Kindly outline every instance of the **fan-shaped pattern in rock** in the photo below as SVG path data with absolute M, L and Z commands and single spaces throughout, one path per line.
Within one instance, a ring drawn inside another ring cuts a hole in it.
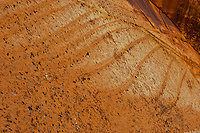
M 181 132 L 199 129 L 200 108 L 199 97 L 200 93 L 199 74 L 199 57 L 188 44 L 181 40 L 182 36 L 174 29 L 171 34 L 169 31 L 163 32 L 162 27 L 156 27 L 156 24 L 139 8 L 135 7 L 126 1 L 89 1 L 63 0 L 37 1 L 15 0 L 13 1 L 1 1 L 1 42 L 0 47 L 2 52 L 0 57 L 1 75 L 1 80 L 0 97 L 1 101 L 0 108 L 1 115 L 0 128 L 2 132 L 57 132 L 89 131 L 100 132 L 174 132 Z

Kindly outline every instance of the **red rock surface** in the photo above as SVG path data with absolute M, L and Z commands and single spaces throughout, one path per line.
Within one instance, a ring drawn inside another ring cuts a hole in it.
M 0 1 L 0 10 L 1 14 L 0 24 L 1 28 L 0 35 L 0 73 L 0 132 L 187 132 L 200 129 L 200 65 L 199 56 L 173 24 L 155 7 L 150 3 L 144 0 L 142 5 L 137 0 L 130 2 L 123 0 L 114 1 L 112 0 L 97 0 L 93 1 L 87 0 L 51 0 L 47 1 L 43 0 L 37 0 L 33 1 L 25 0 L 12 0 L 7 1 Z

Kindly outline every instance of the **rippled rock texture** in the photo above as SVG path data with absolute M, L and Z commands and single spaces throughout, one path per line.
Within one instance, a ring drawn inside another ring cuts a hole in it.
M 150 0 L 154 3 L 164 12 L 167 14 L 167 15 L 175 24 L 186 37 L 187 38 L 190 40 L 192 45 L 198 52 L 200 55 L 200 1 L 198 0 L 167 0 L 169 1 L 161 0 Z
M 47 0 L 36 0 L 32 1 L 26 0 L 6 0 L 0 2 L 0 7 L 1 17 L 0 22 L 1 26 L 0 37 L 0 102 L 0 132 L 112 132 L 186 132 L 194 130 L 200 130 L 200 62 L 199 56 L 173 24 L 168 19 L 166 16 L 150 3 L 144 0 L 127 1 L 123 0 Z

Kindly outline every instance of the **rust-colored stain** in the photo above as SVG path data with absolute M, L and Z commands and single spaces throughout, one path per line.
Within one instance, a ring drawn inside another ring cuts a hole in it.
M 131 1 L 121 0 L 97 0 L 93 1 L 87 0 L 36 0 L 32 1 L 26 0 L 5 0 L 0 2 L 0 71 L 0 132 L 118 132 L 187 132 L 200 130 L 200 57 L 188 43 L 182 35 L 166 16 L 159 11 L 153 4 L 143 0 L 135 0 Z
M 197 50 L 200 55 L 200 52 L 200 11 L 200 0 L 167 0 L 169 1 L 161 0 L 151 0 L 152 2 L 160 8 L 161 8 L 163 12 L 167 14 L 167 15 L 175 24 L 180 30 L 185 37 L 190 41 L 195 50 Z

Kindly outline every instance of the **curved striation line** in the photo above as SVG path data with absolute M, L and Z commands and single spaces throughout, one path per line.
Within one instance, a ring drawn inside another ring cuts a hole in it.
M 137 26 L 142 28 L 146 31 L 154 36 L 156 36 L 154 34 L 149 31 L 151 31 L 155 32 L 159 34 L 162 33 L 163 34 L 167 34 L 171 35 L 170 38 L 172 36 L 178 39 L 183 40 L 183 38 L 176 34 L 168 31 L 166 30 L 165 29 L 165 33 L 161 32 L 161 31 L 154 28 L 150 28 L 144 27 L 140 25 L 134 24 Z M 134 22 L 131 22 L 127 20 L 126 19 L 127 22 L 132 23 Z M 158 40 L 162 40 L 160 39 L 158 38 Z
M 127 47 L 123 49 L 117 53 L 115 53 L 117 54 L 104 61 L 102 61 L 102 62 L 92 66 L 93 67 L 88 68 L 87 66 L 85 70 L 84 68 L 82 69 L 78 69 L 73 71 L 81 71 L 82 73 L 78 76 L 76 77 L 78 78 L 80 76 L 87 74 L 91 74 L 90 75 L 95 73 L 96 71 L 104 69 L 104 68 L 112 63 L 117 59 L 115 58 L 119 58 L 124 52 L 128 50 L 136 44 L 137 44 L 145 39 L 149 38 L 149 36 L 145 36 L 145 37 L 140 38 L 126 46 Z M 121 28 L 110 32 L 109 34 L 107 33 L 102 36 L 98 39 L 96 40 L 102 41 L 99 39 L 101 39 L 107 36 L 111 33 L 121 30 L 125 29 L 127 28 Z M 149 53 L 148 55 L 150 55 Z
M 162 47 L 159 46 L 157 46 L 151 50 L 144 58 L 139 64 L 134 73 L 132 76 L 133 77 L 129 79 L 126 83 L 116 89 L 118 90 L 119 89 L 123 91 L 127 89 L 132 83 L 136 77 L 135 77 L 137 74 L 139 70 L 142 66 L 144 62 L 145 62 L 147 58 L 149 58 L 150 55 L 160 48 Z
M 82 40 L 83 38 L 84 37 L 90 34 L 99 28 L 104 27 L 102 26 L 108 25 L 112 23 L 118 22 L 120 21 L 114 21 L 107 23 L 97 27 L 97 28 L 91 30 L 91 31 L 80 37 L 74 41 L 73 41 L 67 45 L 68 47 L 67 46 L 68 50 L 72 44 L 74 44 L 72 45 L 76 44 Z M 62 38 L 57 38 L 53 40 L 57 45 L 61 40 L 63 38 L 69 37 L 68 36 L 81 28 L 89 23 L 91 21 L 87 21 L 87 22 L 80 26 L 75 29 L 71 30 L 71 32 L 69 32 L 63 36 L 62 37 Z M 101 20 L 99 19 L 110 17 L 108 16 L 102 16 L 96 19 L 93 20 L 97 21 L 95 20 Z
M 170 108 L 174 107 L 179 99 L 181 89 L 182 83 L 186 75 L 187 69 L 186 69 L 182 77 L 178 87 L 177 89 L 178 91 L 177 97 L 172 103 L 170 106 Z
M 156 36 L 151 33 L 151 32 L 149 32 L 149 31 L 153 31 L 153 32 L 161 33 L 160 31 L 154 30 L 154 28 L 146 28 L 146 27 L 145 28 L 143 26 L 141 26 L 134 23 L 135 22 L 129 21 L 129 20 L 126 20 L 120 17 L 120 18 L 119 18 L 119 16 L 114 16 L 106 12 L 107 15 L 113 17 L 114 18 L 122 20 L 123 22 L 125 22 L 125 23 L 133 24 L 144 29 L 144 30 L 147 31 L 148 33 L 151 34 L 151 35 Z M 173 34 L 174 37 L 181 39 L 181 37 L 178 36 L 176 36 L 176 34 Z M 90 6 L 84 3 L 85 5 L 87 5 L 89 8 Z M 97 11 L 102 12 L 97 9 Z M 161 40 L 161 39 L 157 38 L 158 40 Z M 80 3 L 82 3 L 81 1 Z M 162 44 L 160 44 L 161 46 Z M 148 31 L 148 30 L 150 30 Z M 137 5 L 136 5 L 137 6 Z M 141 10 L 141 9 L 140 9 Z M 174 51 L 174 50 L 173 51 Z
M 35 44 L 39 41 L 40 42 L 42 42 L 44 40 L 46 40 L 51 37 L 56 35 L 56 34 L 60 32 L 66 28 L 70 27 L 70 26 L 85 16 L 86 16 L 91 13 L 95 12 L 97 10 L 93 10 L 93 11 L 88 12 L 80 16 L 74 20 L 65 25 L 58 30 L 57 30 L 54 32 L 48 35 L 47 36 L 35 41 L 32 42 Z M 57 38 L 55 39 L 53 40 L 55 40 L 59 39 Z M 49 44 L 45 45 L 46 46 Z
M 119 22 L 121 21 L 118 20 L 114 21 L 104 24 L 93 29 L 84 35 L 83 35 L 71 43 L 75 44 L 74 43 L 76 44 L 82 40 L 82 39 L 88 35 L 89 35 L 93 32 L 102 27 L 113 23 Z
M 84 47 L 84 48 L 77 51 L 76 50 L 76 54 L 69 56 L 73 58 L 73 61 L 76 60 L 80 59 L 84 53 L 92 50 L 95 46 L 106 38 L 109 37 L 110 34 L 115 32 L 118 31 L 126 29 L 131 29 L 129 28 L 118 28 L 120 29 L 116 29 L 108 32 L 104 34 L 97 39 L 91 43 L 86 47 Z
M 82 71 L 83 73 L 83 75 L 87 73 L 87 74 L 91 74 L 90 75 L 95 73 L 95 72 L 103 69 L 107 66 L 114 62 L 116 59 L 116 55 L 112 56 L 114 57 L 111 57 L 108 59 L 97 64 L 92 67 L 86 69 Z M 117 53 L 118 54 L 117 58 L 121 56 L 124 52 L 136 44 L 137 44 L 143 40 L 148 38 L 150 36 L 145 36 L 147 37 L 143 37 L 135 41 L 128 45 L 126 45 L 128 46 Z M 161 47 L 159 46 L 157 46 L 157 47 L 152 50 L 152 51 L 148 53 L 146 57 L 140 62 L 139 67 L 135 70 L 139 70 L 142 65 L 147 58 L 154 52 L 159 48 Z M 124 83 L 126 84 L 118 88 L 126 88 L 132 83 L 133 79 L 131 79 L 126 83 Z M 134 76 L 136 73 L 135 71 L 135 73 Z
M 73 29 L 69 32 L 63 36 L 62 37 L 62 38 L 58 38 L 54 39 L 55 43 L 59 43 L 61 40 L 61 39 L 70 35 L 71 34 L 85 25 L 86 25 L 91 21 L 88 21 L 86 22 L 80 26 L 75 29 L 76 30 Z M 43 47 L 43 49 L 40 48 L 40 46 L 41 45 L 37 46 L 37 48 L 39 51 L 37 53 L 44 51 L 42 50 L 46 48 L 51 44 L 52 46 L 52 43 L 49 43 L 44 46 L 42 45 L 41 47 Z M 98 20 L 102 18 L 107 18 L 111 16 L 100 16 L 99 18 L 95 19 L 92 20 Z
M 109 92 L 112 91 L 110 92 L 115 91 L 124 92 L 132 83 L 134 81 L 135 77 L 137 74 L 139 70 L 142 66 L 142 65 L 150 55 L 160 48 L 163 48 L 160 46 L 156 46 L 158 47 L 153 48 L 144 58 L 139 64 L 134 73 L 132 76 L 132 78 L 131 78 L 125 83 L 119 87 L 112 89 L 104 89 L 105 92 Z M 148 104 L 148 102 L 145 97 L 144 98 L 141 94 L 140 96 L 145 100 Z M 91 72 L 90 74 L 92 74 Z
M 149 31 L 152 31 L 157 32 L 151 29 L 145 28 L 142 26 L 137 25 L 137 26 L 142 28 L 147 32 L 152 35 L 154 39 L 159 41 L 160 43 L 159 44 L 161 45 L 166 49 L 171 51 L 176 55 L 181 58 L 184 62 L 189 63 L 189 62 L 193 62 L 194 64 L 195 65 L 199 67 L 200 67 L 200 62 L 199 64 L 196 62 L 192 60 L 181 54 L 181 52 L 175 49 L 171 46 L 170 46 L 165 42 L 161 39 L 156 36 L 152 33 Z M 174 37 L 180 39 L 181 41 L 181 37 L 179 37 L 173 34 Z M 174 42 L 171 44 L 176 44 L 174 45 L 178 44 Z M 158 31 L 157 33 L 159 33 Z
M 56 44 L 60 42 L 61 40 L 62 39 L 67 37 L 71 34 L 80 29 L 86 25 L 89 24 L 90 20 L 86 22 L 78 27 L 77 27 L 74 29 L 70 30 L 70 32 L 69 32 L 63 36 L 61 37 L 63 38 L 57 38 L 52 40 L 56 43 Z M 100 20 L 100 19 L 110 17 L 108 16 L 101 16 L 99 17 L 94 19 L 91 21 L 95 21 Z M 73 23 L 72 22 L 72 24 L 73 24 Z
M 165 74 L 164 80 L 158 92 L 158 94 L 156 94 L 155 98 L 154 96 L 155 101 L 157 101 L 161 95 L 162 95 L 165 88 L 166 83 L 168 74 L 172 64 L 175 59 L 173 58 L 170 62 L 168 66 L 167 71 Z
M 35 19 L 39 19 L 43 17 L 53 13 L 61 10 L 68 7 L 69 6 L 77 4 L 79 2 L 68 4 L 60 8 L 54 9 L 53 9 L 49 11 L 44 14 L 42 14 L 38 16 L 33 17 L 32 20 L 28 21 L 29 22 L 24 23 L 24 26 L 20 26 L 18 27 L 16 26 L 12 28 L 14 29 L 4 32 L 4 34 L 0 35 L 0 39 L 1 38 L 4 36 L 5 36 L 16 33 L 17 31 L 23 29 L 26 23 L 27 24 L 28 23 L 29 24 L 35 20 Z
M 181 89 L 182 83 L 186 75 L 187 69 L 186 69 L 181 79 L 177 89 L 178 93 L 177 91 L 177 95 L 173 102 L 170 102 L 172 103 L 166 106 L 164 106 L 164 109 L 159 113 L 162 114 L 171 109 L 175 106 L 176 106 L 176 104 L 179 99 Z
M 90 34 L 99 28 L 100 28 L 106 25 L 117 22 L 121 22 L 119 21 L 114 21 L 107 23 L 97 27 L 97 28 L 91 30 L 91 31 L 80 37 L 74 41 L 73 41 L 67 45 L 68 50 L 69 49 L 71 45 L 72 47 L 75 43 L 76 44 L 82 40 L 83 38 L 84 37 Z M 66 37 L 75 32 L 75 31 L 88 24 L 90 21 L 88 21 L 82 25 L 81 26 L 76 28 L 75 30 L 71 30 L 71 32 L 69 32 L 63 36 L 62 37 L 62 38 L 57 38 L 53 40 L 56 44 L 60 42 L 61 40 L 61 39 Z M 97 20 L 108 17 L 110 16 L 102 16 L 96 19 L 93 20 Z
M 171 51 L 177 56 L 181 59 L 181 61 L 185 62 L 187 64 L 191 64 L 192 63 L 194 67 L 196 67 L 200 68 L 200 64 L 198 64 L 192 60 L 181 54 L 182 53 L 176 50 L 160 39 L 155 36 L 157 40 L 161 41 L 163 44 L 161 44 L 162 46 Z M 191 68 L 189 68 L 190 71 L 197 82 L 199 85 L 200 83 L 195 76 L 195 75 Z M 186 64 L 185 66 L 187 67 Z
M 136 44 L 137 44 L 145 39 L 146 39 L 150 36 L 145 36 L 147 37 L 143 37 L 139 39 L 138 39 L 135 41 L 126 46 L 125 48 L 118 52 L 108 59 L 97 64 L 92 67 L 89 68 L 85 70 L 85 73 L 90 73 L 90 74 L 103 69 L 107 66 L 114 62 L 116 59 L 123 55 L 124 52 L 128 50 Z
M 191 63 L 195 66 L 193 67 L 197 67 L 200 68 L 200 64 L 199 64 L 196 62 L 195 62 L 192 60 L 183 55 L 177 50 L 176 50 L 172 47 L 170 46 L 161 39 L 156 36 L 146 29 L 144 27 L 140 26 L 138 26 L 142 28 L 151 35 L 152 35 L 155 40 L 159 41 L 159 45 L 160 45 L 167 50 L 171 51 L 172 53 L 173 51 L 173 55 L 174 54 L 180 58 L 181 60 L 187 64 L 191 64 Z M 199 85 L 200 83 L 195 76 L 196 75 L 192 72 L 191 68 L 190 71 L 195 79 L 198 83 Z
M 150 32 L 151 31 L 155 31 L 153 32 L 161 33 L 155 30 L 151 29 L 147 28 L 149 29 L 142 27 L 144 26 L 140 26 L 130 21 L 126 20 L 122 18 L 119 18 L 119 16 L 115 16 L 108 14 L 111 16 L 117 19 L 121 19 L 122 20 L 126 23 L 134 24 L 135 25 L 142 28 L 143 29 L 153 36 L 155 38 L 161 42 L 163 42 L 158 44 L 162 46 L 166 48 L 165 49 L 172 51 L 179 57 L 184 58 L 180 56 L 183 56 L 180 54 L 175 53 L 179 51 L 177 51 L 171 47 L 169 46 L 164 42 L 160 39 Z M 175 35 L 172 35 L 178 38 L 181 38 Z M 197 78 L 196 80 L 198 81 Z
M 72 55 L 72 54 L 67 57 L 67 60 L 66 65 L 68 65 L 76 60 L 80 59 L 85 53 L 86 52 L 91 51 L 96 45 L 102 41 L 107 37 L 109 37 L 110 34 L 115 32 L 118 31 L 126 29 L 131 29 L 129 28 L 118 28 L 120 29 L 116 29 L 112 31 L 110 31 L 104 34 L 97 39 L 95 40 L 86 47 L 84 47 L 84 48 L 77 51 L 76 54 Z M 103 65 L 104 67 L 110 64 L 116 59 L 116 55 L 114 55 L 114 56 L 105 61 L 103 61 L 105 62 L 100 64 L 102 64 L 100 68 L 101 69 L 103 69 Z M 87 70 L 84 70 L 83 74 L 88 73 L 93 73 L 89 71 L 91 71 L 91 68 L 89 70 L 85 69 Z M 138 39 L 138 41 L 136 39 L 136 43 L 135 41 L 136 44 L 139 41 L 143 40 L 144 38 L 148 38 L 146 37 Z M 126 48 L 127 50 L 134 45 L 133 44 L 132 42 L 130 45 L 129 43 L 129 48 Z M 93 67 L 96 68 L 98 67 L 94 65 Z M 123 52 L 121 51 L 118 54 Z M 97 69 L 93 70 L 92 71 L 97 71 L 95 70 Z M 80 71 L 78 70 L 80 69 L 76 70 L 76 71 Z M 101 63 L 96 64 L 98 65 Z M 112 62 L 109 62 L 110 61 Z

